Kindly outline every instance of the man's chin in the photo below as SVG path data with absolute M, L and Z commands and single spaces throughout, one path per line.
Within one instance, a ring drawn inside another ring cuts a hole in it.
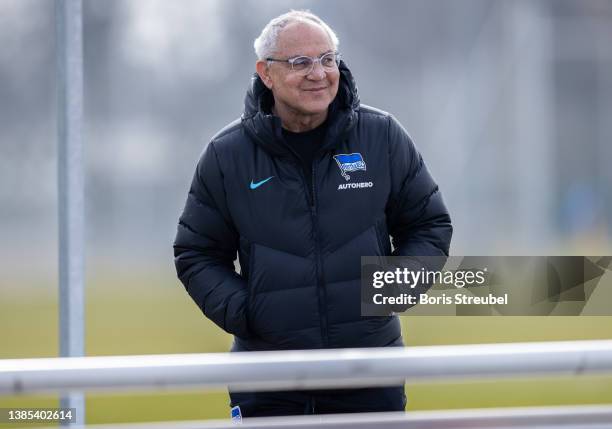
M 318 103 L 305 105 L 300 106 L 298 110 L 305 115 L 315 116 L 322 114 L 326 114 L 331 103 Z

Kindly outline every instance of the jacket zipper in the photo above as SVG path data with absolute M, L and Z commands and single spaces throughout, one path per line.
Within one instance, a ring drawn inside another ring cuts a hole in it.
M 316 204 L 316 182 L 315 163 L 317 158 L 315 157 L 311 165 L 312 179 L 312 185 L 311 192 L 308 192 L 308 183 L 304 172 L 300 163 L 294 161 L 294 164 L 297 168 L 304 184 L 304 188 L 306 192 L 306 200 L 309 205 L 315 245 L 315 263 L 317 296 L 318 300 L 318 306 L 321 324 L 321 336 L 324 348 L 329 347 L 329 343 L 328 324 L 326 306 L 326 293 L 323 278 L 319 236 L 318 219 Z M 294 153 L 297 159 L 300 158 Z
M 315 261 L 317 281 L 318 302 L 319 306 L 319 312 L 321 319 L 321 332 L 324 348 L 329 347 L 329 341 L 328 324 L 326 306 L 326 293 L 322 270 L 322 265 L 320 245 L 317 211 L 316 186 L 316 178 L 315 167 L 316 157 L 315 157 L 311 166 L 312 170 L 312 196 L 311 213 L 315 244 Z

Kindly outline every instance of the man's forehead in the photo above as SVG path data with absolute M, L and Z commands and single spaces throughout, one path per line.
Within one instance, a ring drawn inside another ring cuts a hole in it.
M 288 56 L 303 55 L 308 55 L 317 56 L 333 50 L 333 45 L 327 32 L 320 26 L 315 23 L 297 21 L 289 24 L 279 33 L 277 44 L 277 48 L 280 53 Z

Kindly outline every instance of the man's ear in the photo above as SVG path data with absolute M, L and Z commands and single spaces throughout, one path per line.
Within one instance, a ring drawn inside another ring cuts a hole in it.
M 256 63 L 256 71 L 262 81 L 268 89 L 272 89 L 272 79 L 270 75 L 270 71 L 268 66 L 268 62 L 263 60 L 258 60 Z

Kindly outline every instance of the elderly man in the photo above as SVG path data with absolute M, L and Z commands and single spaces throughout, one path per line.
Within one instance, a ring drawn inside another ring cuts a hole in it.
M 361 104 L 349 69 L 339 56 L 337 36 L 320 18 L 306 11 L 292 11 L 271 20 L 254 43 L 258 59 L 242 116 L 215 134 L 198 162 L 174 244 L 177 275 L 204 314 L 225 331 L 234 335 L 233 351 L 403 346 L 398 316 L 364 317 L 360 314 L 360 257 L 368 255 L 447 255 L 452 232 L 450 219 L 437 186 L 404 128 L 389 113 Z M 230 393 L 233 411 L 245 416 L 253 416 L 405 410 L 404 386 L 377 388 L 282 392 Z M 241 274 L 234 271 L 236 253 L 239 259 Z

